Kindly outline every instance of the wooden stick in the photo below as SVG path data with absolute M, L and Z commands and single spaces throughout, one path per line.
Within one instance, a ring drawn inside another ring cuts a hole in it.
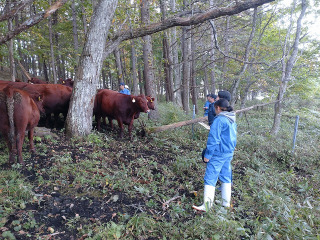
M 163 201 L 162 209 L 165 210 L 169 207 L 169 203 L 172 201 L 177 200 L 175 199 L 181 198 L 181 196 L 177 196 L 175 197 L 174 197 L 164 202 Z
M 146 129 L 146 132 L 149 133 L 155 133 L 164 131 L 192 124 L 199 122 L 204 122 L 208 120 L 208 117 L 201 117 L 199 118 L 193 119 L 191 120 L 183 121 L 171 124 L 158 127 L 153 127 Z M 238 113 L 247 111 L 251 110 L 256 107 L 259 107 L 267 105 L 272 104 L 279 102 L 279 100 L 276 101 L 262 104 L 255 105 L 247 108 L 239 109 L 241 110 L 236 110 L 235 113 Z
M 26 76 L 28 80 L 31 80 L 31 78 L 29 74 L 20 62 L 21 61 L 17 61 L 24 75 Z

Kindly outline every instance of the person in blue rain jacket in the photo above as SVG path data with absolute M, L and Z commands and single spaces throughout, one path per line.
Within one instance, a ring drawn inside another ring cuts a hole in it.
M 232 175 L 231 163 L 236 145 L 237 139 L 236 137 L 237 133 L 236 117 L 232 107 L 229 104 L 228 100 L 222 98 L 215 102 L 214 104 L 216 115 L 211 126 L 204 155 L 204 160 L 207 164 L 204 179 L 204 203 L 200 206 L 191 206 L 195 209 L 201 211 L 207 211 L 212 207 L 215 194 L 215 188 L 218 178 L 221 182 L 222 205 L 225 207 L 230 207 Z
M 208 116 L 208 114 L 210 102 L 209 100 L 211 96 L 210 95 L 209 93 L 207 96 L 207 100 L 204 105 L 203 110 L 204 108 L 204 116 Z
M 123 82 L 122 81 L 119 85 L 120 90 L 119 93 L 124 93 L 122 94 L 130 95 L 131 94 L 129 90 L 130 89 L 125 88 L 125 83 Z

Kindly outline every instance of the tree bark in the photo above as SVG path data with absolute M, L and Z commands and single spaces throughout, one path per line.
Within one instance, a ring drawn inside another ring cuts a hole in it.
M 155 102 L 154 100 L 155 105 L 157 105 L 156 85 L 155 81 L 153 65 L 153 55 L 151 37 L 150 35 L 147 35 L 143 37 L 143 52 L 144 72 L 143 70 L 145 82 L 146 95 L 149 95 L 155 98 Z M 149 9 L 149 0 L 141 0 L 141 17 L 142 25 L 146 25 L 149 24 L 150 20 Z M 148 114 L 149 119 L 157 119 L 159 118 L 159 114 L 157 108 L 156 109 L 152 111 Z
M 210 73 L 211 87 L 210 92 L 214 94 L 216 93 L 216 89 L 215 72 L 215 34 L 214 30 L 216 30 L 212 28 L 212 32 L 210 36 L 211 40 L 211 44 L 210 57 L 211 55 Z M 210 8 L 214 8 L 214 4 L 213 0 L 210 0 Z M 211 24 L 214 26 L 214 20 L 210 20 Z
M 75 80 L 66 123 L 66 133 L 68 138 L 76 136 L 84 136 L 90 134 L 92 127 L 92 115 L 95 96 L 103 61 L 103 51 L 105 48 L 107 37 L 109 30 L 117 4 L 117 0 L 100 0 L 94 10 L 91 20 L 89 28 L 87 33 L 86 40 L 76 73 Z
M 163 56 L 164 74 L 166 95 L 166 99 L 167 103 L 168 101 L 172 102 L 174 101 L 173 90 L 173 85 L 172 68 L 170 67 L 172 62 L 169 47 L 170 43 L 169 42 L 168 34 L 165 30 L 163 33 Z M 161 18 L 162 22 L 166 17 L 166 4 L 164 0 L 160 0 Z
M 81 5 L 82 19 L 84 32 L 85 36 L 87 32 L 87 24 L 86 17 L 86 13 L 85 9 L 83 5 Z
M 122 82 L 124 82 L 123 75 L 123 71 L 121 61 L 119 48 L 116 48 L 114 52 L 114 54 L 117 70 L 118 81 L 118 85 Z
M 177 29 L 176 27 L 172 27 L 171 32 L 171 41 L 172 63 L 171 68 L 172 68 L 174 87 L 174 94 L 175 102 L 178 106 L 182 107 L 181 93 L 180 86 L 181 86 L 180 67 L 178 53 L 178 46 Z M 171 0 L 170 3 L 172 13 L 176 11 L 176 0 Z
M 76 65 L 78 64 L 79 58 L 79 54 L 78 56 L 79 50 L 78 32 L 77 19 L 77 15 L 75 3 L 75 0 L 72 0 L 71 7 L 72 12 L 72 16 L 73 34 L 74 45 L 75 51 L 75 55 Z M 75 70 L 76 72 L 76 69 Z
M 224 38 L 223 40 L 224 44 L 225 52 L 228 56 L 230 48 L 229 39 L 229 30 L 230 20 L 230 16 L 227 16 L 226 19 L 226 24 L 224 32 Z M 221 78 L 219 79 L 223 80 L 220 82 L 219 89 L 217 90 L 223 90 L 224 88 L 224 82 L 225 82 L 228 69 L 227 68 L 227 64 L 229 60 L 225 55 L 223 58 L 222 70 L 221 74 Z
M 282 106 L 285 92 L 286 92 L 288 82 L 291 80 L 291 76 L 292 70 L 297 58 L 299 48 L 300 36 L 301 34 L 302 20 L 305 14 L 307 6 L 306 0 L 301 0 L 301 10 L 300 15 L 297 21 L 297 24 L 295 38 L 293 45 L 286 50 L 286 47 L 288 43 L 288 39 L 291 31 L 291 27 L 293 23 L 292 16 L 296 5 L 296 1 L 294 1 L 294 5 L 292 9 L 290 24 L 286 37 L 284 45 L 282 63 L 282 74 L 281 81 L 277 98 L 278 102 L 275 104 L 274 111 L 274 120 L 273 125 L 270 131 L 271 135 L 275 135 L 279 132 L 283 107 Z M 285 62 L 285 60 L 287 57 L 289 61 Z M 289 56 L 290 50 L 292 55 Z M 288 51 L 288 53 L 285 52 Z
M 13 39 L 10 39 L 9 42 L 8 46 L 9 50 L 9 54 L 10 70 L 11 81 L 15 82 L 15 69 L 14 52 Z M 12 18 L 9 18 L 8 21 L 8 30 L 11 31 L 12 31 L 13 26 L 13 22 Z M 11 5 L 11 1 L 9 1 L 9 5 Z
M 195 113 L 198 114 L 198 106 L 197 102 L 198 96 L 197 86 L 196 79 L 196 64 L 195 55 L 194 53 L 196 52 L 195 39 L 195 33 L 192 29 L 191 31 L 190 37 L 191 39 L 191 49 L 190 47 L 191 53 L 191 62 L 190 71 L 191 89 L 192 99 L 192 103 L 195 108 Z
M 51 59 L 50 63 L 52 72 L 53 82 L 54 83 L 56 84 L 57 82 L 57 77 L 55 61 L 54 48 L 53 38 L 52 25 L 52 17 L 50 16 L 48 20 L 49 32 L 50 51 L 50 59 Z M 51 0 L 49 0 L 49 4 L 51 5 Z
M 137 57 L 136 53 L 135 44 L 134 40 L 131 40 L 131 54 L 132 72 L 132 77 L 133 83 L 132 94 L 134 95 L 138 95 L 139 93 L 138 87 L 137 70 Z
M 189 114 L 190 109 L 189 106 L 189 94 L 190 74 L 190 64 L 189 60 L 190 52 L 190 40 L 189 36 L 188 31 L 190 31 L 190 27 L 183 27 L 182 30 L 182 44 L 181 42 L 182 48 L 182 78 L 181 95 L 183 107 L 183 110 L 187 113 L 185 114 Z

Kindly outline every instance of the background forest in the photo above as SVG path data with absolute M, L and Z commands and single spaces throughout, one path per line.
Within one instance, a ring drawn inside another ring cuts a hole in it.
M 66 127 L 51 130 L 54 134 L 35 138 L 37 153 L 32 156 L 24 145 L 25 171 L 17 163 L 10 169 L 0 167 L 0 238 L 11 239 L 320 239 L 320 181 L 319 170 L 320 124 L 319 35 L 313 26 L 319 13 L 319 1 L 294 0 L 290 1 L 253 0 L 237 1 L 143 0 L 139 1 L 93 0 L 25 1 L 1 0 L 0 5 L 0 80 L 20 79 L 28 81 L 21 69 L 26 69 L 30 75 L 56 84 L 61 79 L 71 78 L 75 81 L 74 92 L 82 102 L 70 106 Z M 92 129 L 92 115 L 80 115 L 91 107 L 89 103 L 97 88 L 118 89 L 119 82 L 126 82 L 132 94 L 144 94 L 156 97 L 156 109 L 148 115 L 141 114 L 140 118 L 149 128 L 191 119 L 193 106 L 197 117 L 204 115 L 202 110 L 206 94 L 228 89 L 232 95 L 231 103 L 236 110 L 263 103 L 278 102 L 237 115 L 238 133 L 238 144 L 233 162 L 234 178 L 231 209 L 222 209 L 218 203 L 210 213 L 198 214 L 191 209 L 192 204 L 201 204 L 204 168 L 199 156 L 206 143 L 208 131 L 197 125 L 141 136 L 139 122 L 135 122 L 136 131 L 132 141 L 126 138 L 119 140 L 116 132 L 104 127 L 101 133 Z M 0 139 L 0 164 L 4 166 L 9 156 L 5 142 Z M 292 152 L 292 138 L 296 115 L 300 116 L 296 147 Z M 88 126 L 73 126 L 72 117 L 85 120 Z M 101 60 L 88 64 L 86 57 L 91 55 Z M 94 32 L 94 25 L 102 27 Z

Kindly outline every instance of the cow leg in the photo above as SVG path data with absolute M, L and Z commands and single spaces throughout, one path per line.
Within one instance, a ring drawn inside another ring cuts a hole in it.
M 101 120 L 101 116 L 97 114 L 95 115 L 95 119 L 97 123 L 97 130 L 100 131 Z
M 132 136 L 133 122 L 133 118 L 132 120 L 128 126 L 129 137 L 132 141 Z
M 112 118 L 108 117 L 109 124 L 111 128 L 112 129 L 113 129 L 113 125 Z M 118 121 L 117 119 L 118 123 L 120 122 Z
M 16 139 L 17 152 L 18 158 L 18 162 L 22 165 L 24 166 L 25 164 L 22 158 L 22 148 L 25 135 L 24 131 L 17 131 L 22 133 L 18 133 Z
M 34 133 L 34 128 L 32 128 L 32 129 L 28 131 L 29 147 L 30 151 L 33 153 L 35 153 L 34 143 L 33 139 Z
M 48 128 L 50 128 L 51 114 L 52 113 L 49 114 L 48 112 L 46 115 L 46 121 L 45 126 Z
M 4 134 L 5 142 L 6 140 L 9 152 L 9 164 L 14 164 L 15 160 L 16 152 L 15 144 L 13 143 L 15 143 L 15 139 L 9 139 L 9 136 L 6 134 Z
M 120 129 L 120 135 L 119 133 L 120 136 L 118 137 L 123 138 L 123 123 L 118 117 L 117 121 Z
M 107 127 L 106 118 L 107 117 L 103 117 L 103 122 L 105 126 L 106 127 Z
M 60 113 L 54 113 L 54 128 L 57 128 L 58 124 L 59 118 Z

